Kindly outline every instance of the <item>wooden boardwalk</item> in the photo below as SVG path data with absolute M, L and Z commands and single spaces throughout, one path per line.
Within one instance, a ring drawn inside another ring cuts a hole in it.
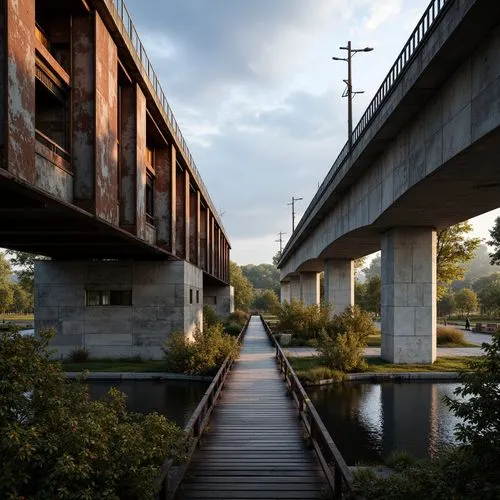
M 327 488 L 320 466 L 312 450 L 307 448 L 303 438 L 303 432 L 297 409 L 287 393 L 285 384 L 278 371 L 273 350 L 259 317 L 253 316 L 244 339 L 240 357 L 236 362 L 212 416 L 209 429 L 200 447 L 195 453 L 177 495 L 181 500 L 198 499 L 304 499 L 320 498 L 322 490 Z

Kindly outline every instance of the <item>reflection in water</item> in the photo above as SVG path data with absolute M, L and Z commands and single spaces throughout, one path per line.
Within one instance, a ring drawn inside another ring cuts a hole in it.
M 113 381 L 106 381 L 86 380 L 89 387 L 90 396 L 95 399 L 99 398 L 105 395 L 111 386 L 115 387 L 127 395 L 127 406 L 132 411 L 143 413 L 157 412 L 166 416 L 182 427 L 186 424 L 208 387 L 209 382 L 203 382 L 168 380 L 155 381 L 139 380 Z
M 442 383 L 412 382 L 414 383 L 350 383 L 308 388 L 308 393 L 320 416 L 349 465 L 361 462 L 380 462 L 394 450 L 405 450 L 418 457 L 432 456 L 445 446 L 455 442 L 453 432 L 457 419 L 449 410 L 443 401 L 443 395 L 451 395 L 458 384 Z

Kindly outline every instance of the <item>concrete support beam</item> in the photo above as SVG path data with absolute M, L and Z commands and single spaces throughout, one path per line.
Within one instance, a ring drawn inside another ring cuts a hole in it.
M 320 304 L 320 277 L 319 273 L 313 272 L 300 272 L 300 298 L 305 305 Z
M 382 234 L 382 255 L 381 259 L 382 271 L 381 277 L 382 353 L 383 359 L 395 363 L 433 363 L 436 358 L 436 230 L 429 228 L 396 228 Z
M 286 302 L 290 303 L 291 297 L 291 283 L 289 282 L 282 282 L 281 284 L 280 301 L 282 304 Z
M 325 260 L 324 267 L 324 301 L 331 306 L 331 314 L 337 314 L 342 313 L 345 309 L 354 305 L 354 261 L 350 260 Z
M 298 275 L 294 276 L 290 276 L 290 300 L 301 300 L 301 295 L 300 276 Z
M 202 325 L 203 289 L 203 270 L 184 261 L 150 262 L 102 262 L 94 261 L 74 262 L 40 261 L 35 265 L 35 332 L 48 328 L 56 329 L 56 336 L 52 345 L 62 357 L 76 348 L 85 346 L 93 357 L 116 357 L 140 355 L 145 358 L 161 359 L 163 355 L 162 345 L 172 331 L 183 331 L 187 337 L 191 337 L 197 325 Z M 131 304 L 111 304 L 109 291 L 124 292 Z M 95 296 L 107 292 L 108 303 L 101 305 L 95 303 Z M 86 297 L 90 294 L 94 297 L 91 302 Z
M 172 186 L 171 182 L 172 174 L 171 147 L 166 147 L 155 150 L 155 169 L 156 173 L 155 186 L 155 216 L 157 227 L 157 244 L 170 251 L 172 248 L 171 242 L 172 234 Z

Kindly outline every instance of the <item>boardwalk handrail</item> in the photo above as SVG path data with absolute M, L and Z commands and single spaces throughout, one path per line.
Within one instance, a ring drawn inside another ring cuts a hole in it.
M 198 445 L 204 430 L 208 423 L 211 414 L 214 408 L 225 383 L 227 376 L 231 369 L 236 357 L 229 353 L 206 391 L 197 407 L 184 428 L 185 433 L 191 438 L 190 446 L 186 454 L 187 458 L 185 462 L 179 466 L 175 466 L 170 458 L 163 463 L 157 482 L 159 493 L 159 499 L 164 500 L 173 498 L 183 478 L 190 460 L 194 452 Z M 237 337 L 237 345 L 241 345 L 241 341 L 248 327 L 250 316 Z
M 349 468 L 300 382 L 293 368 L 283 352 L 266 321 L 260 316 L 261 320 L 268 335 L 276 350 L 276 357 L 280 365 L 280 371 L 284 374 L 285 380 L 291 391 L 292 396 L 298 408 L 300 416 L 304 424 L 320 463 L 330 488 L 335 498 L 342 498 L 344 492 L 351 493 L 353 477 Z
M 322 182 L 299 222 L 295 230 L 284 249 L 282 255 L 283 257 L 293 245 L 294 235 L 298 235 L 321 198 L 343 167 L 345 162 L 356 145 L 396 87 L 413 60 L 420 51 L 425 41 L 430 35 L 447 8 L 452 4 L 454 0 L 431 0 L 431 1 L 387 75 L 352 133 L 352 147 L 349 149 L 349 141 L 345 144 L 334 163 Z

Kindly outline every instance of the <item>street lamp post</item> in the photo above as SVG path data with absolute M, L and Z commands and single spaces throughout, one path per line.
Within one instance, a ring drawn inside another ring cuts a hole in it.
M 352 147 L 352 134 L 353 130 L 352 109 L 352 102 L 354 95 L 363 93 L 365 91 L 358 91 L 354 92 L 352 88 L 352 57 L 359 52 L 369 52 L 374 49 L 370 47 L 366 47 L 362 49 L 352 49 L 351 42 L 349 40 L 346 47 L 338 47 L 342 50 L 347 50 L 347 58 L 332 57 L 333 60 L 342 61 L 346 61 L 348 65 L 348 73 L 347 80 L 343 80 L 346 84 L 346 88 L 342 96 L 343 97 L 347 97 L 348 103 L 348 135 L 349 151 Z
M 296 198 L 292 196 L 292 202 L 287 204 L 292 206 L 292 233 L 294 232 L 295 226 L 295 209 L 294 211 L 295 202 L 298 201 L 302 200 L 304 199 L 300 197 Z

